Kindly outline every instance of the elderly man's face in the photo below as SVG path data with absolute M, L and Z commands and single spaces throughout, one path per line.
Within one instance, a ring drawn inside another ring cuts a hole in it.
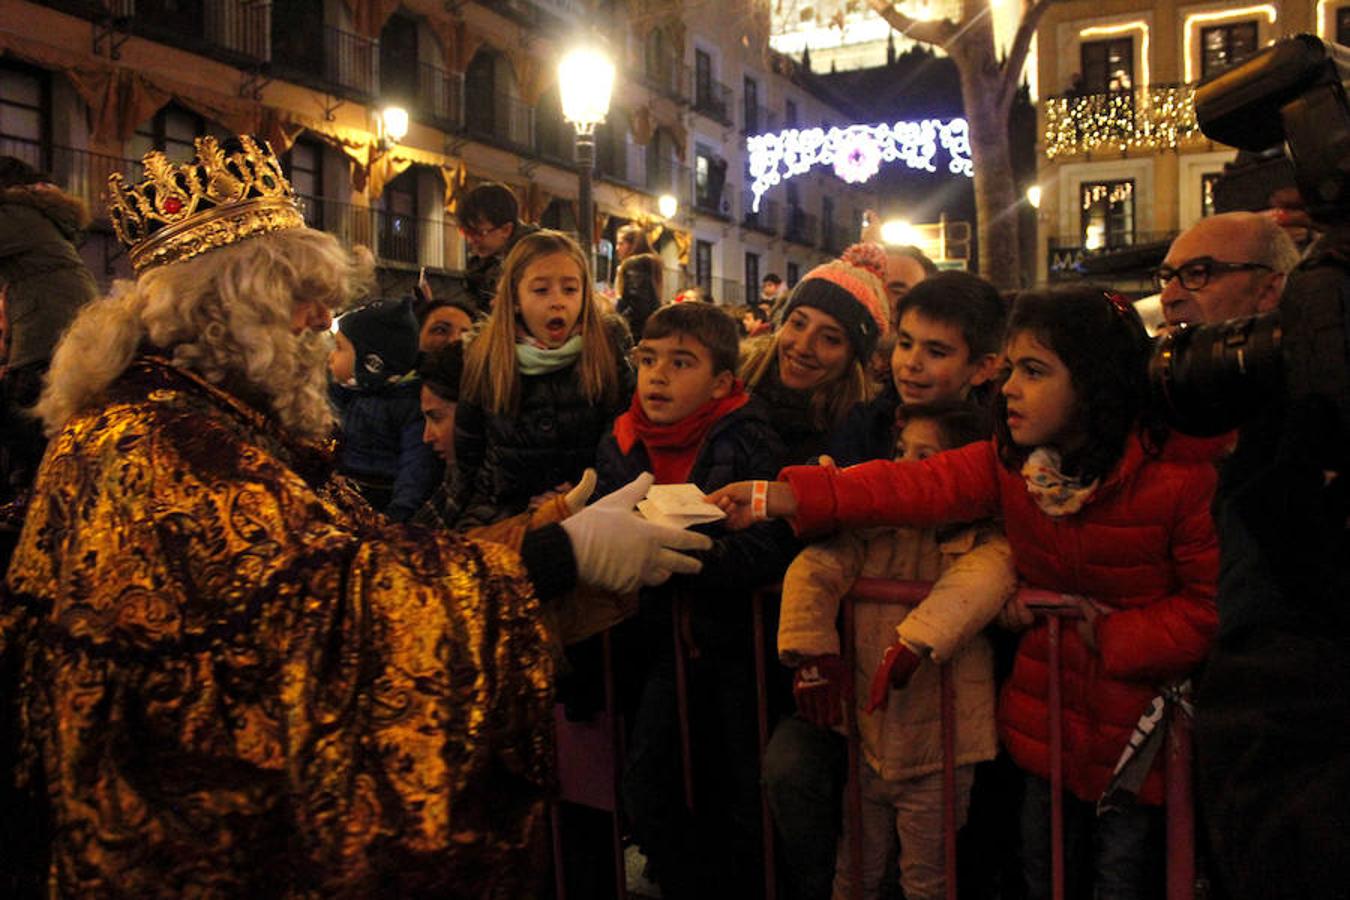
M 1257 263 L 1257 237 L 1240 223 L 1218 220 L 1202 220 L 1174 240 L 1164 261 L 1160 277 L 1178 274 L 1161 284 L 1161 300 L 1167 325 L 1216 323 L 1273 309 L 1277 305 L 1283 286 L 1283 276 Z

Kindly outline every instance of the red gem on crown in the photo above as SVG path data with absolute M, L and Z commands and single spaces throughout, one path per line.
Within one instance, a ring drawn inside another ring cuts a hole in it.
M 164 210 L 170 214 L 176 214 L 182 210 L 183 204 L 181 200 L 175 197 L 170 197 L 165 199 L 163 206 Z

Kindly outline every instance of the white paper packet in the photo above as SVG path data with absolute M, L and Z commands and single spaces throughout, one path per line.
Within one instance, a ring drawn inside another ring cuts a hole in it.
M 638 511 L 644 518 L 655 523 L 679 528 L 719 521 L 725 518 L 725 513 L 715 505 L 708 503 L 702 491 L 694 484 L 685 483 L 672 485 L 651 485 L 645 499 L 636 504 Z

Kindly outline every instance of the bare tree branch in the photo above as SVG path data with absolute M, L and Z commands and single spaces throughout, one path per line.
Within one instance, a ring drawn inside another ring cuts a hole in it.
M 896 31 L 914 40 L 944 48 L 958 34 L 954 24 L 946 20 L 920 21 L 912 18 L 896 9 L 888 0 L 869 0 L 869 5 Z
M 1006 113 L 1016 92 L 1023 67 L 1040 19 L 1054 0 L 1037 0 L 1025 10 L 1007 57 L 998 99 L 999 109 Z

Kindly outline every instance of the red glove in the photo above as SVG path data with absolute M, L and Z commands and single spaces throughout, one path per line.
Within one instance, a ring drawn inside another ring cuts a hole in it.
M 887 707 L 890 690 L 904 688 L 921 662 L 921 657 L 903 643 L 898 640 L 886 650 L 881 663 L 874 674 L 870 688 L 867 712 L 871 713 Z
M 841 657 L 836 654 L 828 654 L 809 658 L 798 667 L 794 676 L 793 691 L 799 714 L 808 721 L 821 727 L 829 727 L 842 721 L 843 703 L 853 701 L 852 684 Z

